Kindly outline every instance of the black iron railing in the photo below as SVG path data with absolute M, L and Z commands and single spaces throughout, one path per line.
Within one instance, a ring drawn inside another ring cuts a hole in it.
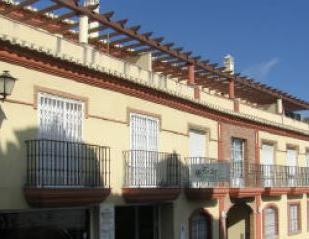
M 187 158 L 186 160 L 188 167 L 188 178 L 187 182 L 189 187 L 217 187 L 221 186 L 235 188 L 248 187 L 309 187 L 309 167 L 298 167 L 274 165 L 264 165 L 252 163 L 242 162 L 220 161 L 213 159 L 198 157 L 196 158 Z
M 288 166 L 272 165 L 259 165 L 259 173 L 258 171 L 260 186 L 265 187 L 304 187 L 309 186 L 309 167 Z
M 173 153 L 165 153 L 153 151 L 133 150 L 124 152 L 125 168 L 125 181 L 124 183 L 126 187 L 180 187 L 181 183 L 181 168 L 180 155 Z
M 110 151 L 109 147 L 73 142 L 59 141 L 53 140 L 40 139 L 36 140 L 26 140 L 27 160 L 27 186 L 34 187 L 103 187 L 110 188 Z

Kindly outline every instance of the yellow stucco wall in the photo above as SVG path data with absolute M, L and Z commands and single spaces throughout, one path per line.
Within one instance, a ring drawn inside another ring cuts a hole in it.
M 176 152 L 185 157 L 188 156 L 188 129 L 193 126 L 207 129 L 207 157 L 217 158 L 218 142 L 217 122 L 171 108 L 107 90 L 97 88 L 70 80 L 39 72 L 3 62 L 0 62 L 0 70 L 8 70 L 18 79 L 12 96 L 8 97 L 10 101 L 20 101 L 26 103 L 1 102 L 0 123 L 0 190 L 1 194 L 0 201 L 0 210 L 28 208 L 22 191 L 26 178 L 26 156 L 24 140 L 36 138 L 38 123 L 37 111 L 35 107 L 35 87 L 41 87 L 72 94 L 81 97 L 88 98 L 88 111 L 89 117 L 84 120 L 84 141 L 88 143 L 109 146 L 111 147 L 111 170 L 112 176 L 111 181 L 112 195 L 107 199 L 106 203 L 123 204 L 121 189 L 123 185 L 123 165 L 124 161 L 122 152 L 130 148 L 128 110 L 136 110 L 151 114 L 160 115 L 161 125 L 159 140 L 160 147 L 159 152 Z M 286 195 L 278 198 L 262 198 L 262 209 L 269 203 L 274 203 L 279 206 L 280 230 L 280 238 L 296 238 L 303 239 L 307 232 L 307 197 L 287 199 Z M 182 194 L 174 203 L 174 226 L 175 238 L 179 238 L 180 228 L 183 224 L 188 235 L 188 220 L 192 212 L 198 208 L 206 208 L 213 217 L 213 238 L 218 238 L 219 205 L 217 201 L 194 202 L 189 200 Z M 308 142 L 287 137 L 279 136 L 264 132 L 260 132 L 260 141 L 272 141 L 276 143 L 276 164 L 286 164 L 286 146 L 289 144 L 297 146 L 299 150 L 299 166 L 305 165 L 305 151 L 309 146 Z M 4 19 L 0 18 L 0 24 L 6 28 L 0 28 L 0 33 L 12 33 L 17 37 L 21 37 L 21 31 L 27 39 L 43 45 L 49 42 L 51 48 L 57 48 L 57 38 L 43 32 L 32 39 L 34 29 L 26 30 L 21 25 L 13 24 Z M 302 201 L 302 233 L 291 237 L 287 237 L 287 201 Z M 289 120 L 281 117 L 252 108 L 246 105 L 241 105 L 240 110 L 246 114 L 257 115 L 262 118 L 278 122 L 283 121 L 287 124 L 295 125 L 301 129 L 307 129 L 307 125 Z M 233 110 L 233 101 L 203 92 L 201 95 L 204 100 L 230 110 Z M 109 57 L 96 55 L 96 60 L 115 70 L 120 70 L 125 67 L 123 63 Z M 74 46 L 65 41 L 61 47 L 66 50 L 68 54 L 74 53 L 78 57 L 83 58 L 83 49 L 78 46 Z M 181 92 L 185 95 L 193 95 L 192 89 L 169 81 L 168 87 Z M 132 66 L 129 71 L 134 75 L 141 75 L 147 78 L 147 72 L 140 73 L 140 69 Z M 94 56 L 88 56 L 89 59 Z

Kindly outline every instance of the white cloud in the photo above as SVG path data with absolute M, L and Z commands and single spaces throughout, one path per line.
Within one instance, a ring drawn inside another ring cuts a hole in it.
M 279 58 L 275 57 L 276 58 L 273 58 L 268 61 L 257 64 L 252 66 L 248 68 L 243 71 L 243 74 L 253 77 L 257 80 L 262 81 L 266 81 L 268 76 L 273 69 L 277 66 L 280 61 Z

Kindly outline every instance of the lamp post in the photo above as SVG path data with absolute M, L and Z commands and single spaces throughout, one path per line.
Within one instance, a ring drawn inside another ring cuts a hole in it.
M 5 100 L 7 96 L 11 95 L 15 84 L 15 82 L 17 79 L 10 75 L 9 71 L 3 71 L 3 72 L 0 76 L 0 95 L 2 96 L 1 100 Z

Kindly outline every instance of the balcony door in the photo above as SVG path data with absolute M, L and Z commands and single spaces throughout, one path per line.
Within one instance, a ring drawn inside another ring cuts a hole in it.
M 206 148 L 206 140 L 205 133 L 200 131 L 193 130 L 189 130 L 189 153 L 190 177 L 191 185 L 192 187 L 196 187 L 203 186 L 200 184 L 209 183 L 207 182 L 203 182 L 202 178 L 206 177 L 204 176 L 206 175 L 200 175 L 201 168 L 206 166 L 204 160 L 205 160 Z
M 262 169 L 261 171 L 262 175 L 261 175 L 264 187 L 272 187 L 274 182 L 273 174 L 274 174 L 273 168 L 274 162 L 274 146 L 269 144 L 262 144 L 261 153 L 261 159 Z
M 244 156 L 245 140 L 238 138 L 232 138 L 231 157 L 231 185 L 234 187 L 243 187 L 244 185 L 244 171 L 245 167 L 244 162 Z
M 288 148 L 287 151 L 287 164 L 288 168 L 287 172 L 288 176 L 288 186 L 296 186 L 297 178 L 296 179 L 297 173 L 297 151 L 296 149 Z
M 38 98 L 39 138 L 45 140 L 40 145 L 42 153 L 43 152 L 37 160 L 39 160 L 38 165 L 41 165 L 42 170 L 39 175 L 43 184 L 52 185 L 54 184 L 63 186 L 70 185 L 77 181 L 78 174 L 82 173 L 77 167 L 77 165 L 82 165 L 82 162 L 76 162 L 74 155 L 80 153 L 77 145 L 69 142 L 81 142 L 82 138 L 84 107 L 82 102 L 75 100 L 65 98 L 43 93 L 39 93 Z
M 157 176 L 157 170 L 159 157 L 158 150 L 159 121 L 158 119 L 140 114 L 130 113 L 130 132 L 131 152 L 132 150 L 129 166 L 131 170 L 129 172 L 131 180 L 131 185 L 134 185 L 142 187 L 156 187 L 160 180 Z

